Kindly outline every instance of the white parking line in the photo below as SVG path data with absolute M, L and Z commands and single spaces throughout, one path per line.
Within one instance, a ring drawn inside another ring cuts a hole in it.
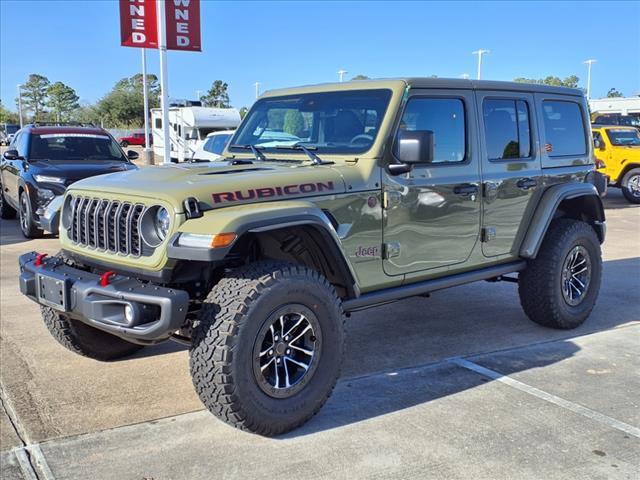
M 512 387 L 546 401 L 603 424 L 638 438 L 640 438 L 640 428 L 638 428 L 583 406 L 564 399 L 531 386 L 495 371 L 461 358 L 455 358 L 450 361 L 459 366 L 477 373 L 493 380 L 498 381 Z

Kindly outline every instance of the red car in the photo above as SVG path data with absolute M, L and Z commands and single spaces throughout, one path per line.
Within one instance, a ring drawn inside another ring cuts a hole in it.
M 130 145 L 136 145 L 145 146 L 145 138 L 144 133 L 134 133 L 129 136 L 118 137 L 117 140 L 120 145 L 124 148 L 128 147 Z M 151 137 L 150 135 L 149 141 L 150 145 L 152 142 Z

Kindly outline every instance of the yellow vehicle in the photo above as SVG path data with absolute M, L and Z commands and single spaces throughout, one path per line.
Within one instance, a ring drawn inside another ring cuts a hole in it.
M 594 152 L 598 162 L 598 170 L 609 177 L 610 185 L 621 188 L 626 199 L 631 203 L 640 204 L 640 132 L 635 127 L 613 126 L 604 126 L 592 127 L 595 148 Z

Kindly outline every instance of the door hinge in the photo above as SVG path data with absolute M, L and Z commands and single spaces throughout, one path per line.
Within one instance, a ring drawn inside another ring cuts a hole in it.
M 495 238 L 497 234 L 496 231 L 496 227 L 483 227 L 482 230 L 481 237 L 481 241 L 486 243 Z
M 391 242 L 383 244 L 384 254 L 384 259 L 388 259 L 396 257 L 400 255 L 401 248 L 399 242 Z

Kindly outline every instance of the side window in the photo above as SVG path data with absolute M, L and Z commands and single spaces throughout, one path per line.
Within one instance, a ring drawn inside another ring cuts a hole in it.
M 559 156 L 576 156 L 586 154 L 587 149 L 586 142 L 586 137 L 580 105 L 570 101 L 558 101 L 546 100 L 542 102 L 543 104 L 543 113 L 544 127 L 546 140 L 545 149 L 550 157 Z
M 465 113 L 463 100 L 455 98 L 415 98 L 410 99 L 404 112 L 400 123 L 399 130 L 411 131 L 424 130 L 431 130 L 434 135 L 434 163 L 461 162 L 465 160 L 466 154 L 466 142 Z
M 488 159 L 493 160 L 524 158 L 530 157 L 531 151 L 530 147 L 531 143 L 530 139 L 529 112 L 527 103 L 521 100 L 499 99 L 486 99 L 483 103 L 483 111 Z
M 16 149 L 17 142 L 20 137 L 23 134 L 19 133 L 16 133 L 12 139 L 9 145 L 9 148 L 14 149 Z

